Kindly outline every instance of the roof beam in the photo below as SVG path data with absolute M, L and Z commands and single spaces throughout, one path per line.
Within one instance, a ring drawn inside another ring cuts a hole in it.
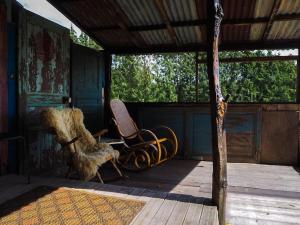
M 298 58 L 298 56 L 292 55 L 290 56 L 270 56 L 252 57 L 243 57 L 225 58 L 220 58 L 219 62 L 220 61 L 222 63 L 228 63 L 245 62 L 262 62 L 279 61 L 296 61 Z M 206 59 L 201 59 L 203 60 L 199 60 L 199 63 L 204 64 L 206 63 Z
M 198 25 L 198 33 L 196 30 L 196 32 L 198 39 L 204 41 L 206 38 L 205 34 L 203 33 L 205 33 L 203 27 L 200 25 Z M 199 11 L 202 9 L 201 8 L 202 5 L 200 4 L 205 2 L 202 1 L 201 3 L 201 0 L 196 0 L 196 10 L 198 18 L 199 19 L 203 17 L 203 15 L 200 15 L 204 13 Z M 206 21 L 203 22 L 206 23 Z
M 226 43 L 222 43 L 220 46 L 220 51 L 232 51 L 253 50 L 264 50 L 268 49 L 272 50 L 283 49 L 294 49 L 299 47 L 300 39 L 296 39 L 292 40 L 288 39 L 287 40 L 275 41 L 256 41 L 248 42 Z M 146 48 L 137 48 L 121 47 L 106 49 L 113 54 L 147 54 L 162 53 L 166 53 L 186 52 L 205 51 L 207 47 L 203 44 L 191 44 L 176 46 L 172 45 L 157 45 L 149 46 Z
M 67 18 L 78 27 L 85 33 L 90 37 L 99 45 L 103 48 L 106 48 L 106 45 L 98 40 L 96 36 L 93 34 L 89 32 L 89 30 L 83 27 L 79 20 L 70 13 L 63 7 L 61 5 L 63 2 L 59 0 L 46 0 L 59 11 Z M 73 1 L 78 1 L 76 0 L 72 0 Z M 71 0 L 67 0 L 67 1 L 71 1 Z
M 268 23 L 267 23 L 266 27 L 262 36 L 262 40 L 266 40 L 268 37 L 274 22 L 280 6 L 281 4 L 281 0 L 275 0 L 273 4 L 271 12 Z
M 240 26 L 244 25 L 259 24 L 268 23 L 269 21 L 269 17 L 263 17 L 259 18 L 254 18 L 246 19 L 248 18 L 240 19 L 226 19 L 222 22 L 222 26 L 231 25 L 240 25 Z M 128 27 L 128 31 L 133 32 L 140 32 L 145 31 L 156 30 L 167 29 L 167 25 L 165 24 L 154 24 L 156 25 L 138 26 L 130 26 Z M 198 20 L 191 20 L 174 22 L 170 22 L 171 27 L 179 27 L 200 26 L 205 26 L 206 24 L 206 20 L 202 19 Z M 293 13 L 295 14 L 285 15 L 277 15 L 274 17 L 274 21 L 291 21 L 300 20 L 300 13 Z M 96 27 L 87 29 L 87 30 L 92 31 L 115 30 L 122 29 L 118 26 L 109 26 L 105 27 Z
M 167 29 L 170 36 L 174 43 L 175 41 L 176 45 L 178 45 L 180 44 L 178 39 L 176 35 L 176 33 L 174 29 L 171 25 L 170 21 L 168 17 L 167 12 L 163 3 L 163 0 L 155 0 L 155 3 L 158 9 L 159 13 L 161 16 L 165 24 Z
M 129 29 L 128 28 L 130 23 L 128 18 L 126 14 L 123 12 L 121 8 L 115 0 L 104 0 L 105 4 L 106 2 L 107 7 L 106 11 L 108 12 L 111 18 L 115 21 L 117 21 L 117 25 L 123 30 L 125 31 L 129 31 Z M 134 33 L 133 36 L 133 40 L 134 44 L 138 47 L 141 47 L 145 42 L 143 38 L 137 33 Z

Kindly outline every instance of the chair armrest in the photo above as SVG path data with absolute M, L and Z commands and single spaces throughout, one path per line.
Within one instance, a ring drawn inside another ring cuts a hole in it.
M 63 148 L 68 146 L 74 143 L 82 137 L 80 136 L 78 136 L 72 139 L 72 140 L 68 142 L 62 143 L 61 144 Z
M 94 134 L 93 137 L 96 138 L 101 136 L 108 132 L 108 129 L 105 129 L 101 130 Z

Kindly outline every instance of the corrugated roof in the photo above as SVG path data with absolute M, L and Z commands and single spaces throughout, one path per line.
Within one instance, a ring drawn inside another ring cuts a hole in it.
M 47 0 L 61 11 L 86 32 L 102 45 L 104 49 L 125 51 L 129 49 L 132 51 L 142 49 L 161 48 L 162 52 L 165 49 L 183 49 L 187 46 L 195 46 L 195 48 L 206 45 L 206 0 L 59 0 Z M 221 46 L 231 45 L 238 42 L 240 47 L 247 46 L 248 43 L 257 43 L 262 45 L 265 43 L 274 43 L 274 41 L 279 41 L 287 46 L 295 45 L 296 41 L 291 40 L 300 40 L 300 26 L 298 20 L 300 20 L 300 0 L 281 0 L 280 6 L 276 8 L 276 4 L 277 0 L 221 0 L 224 14 L 220 40 Z

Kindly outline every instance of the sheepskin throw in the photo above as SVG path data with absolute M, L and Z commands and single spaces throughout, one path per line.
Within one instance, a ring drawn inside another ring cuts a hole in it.
M 77 108 L 69 109 L 71 108 L 61 109 L 49 108 L 41 112 L 42 123 L 46 129 L 51 129 L 55 135 L 56 141 L 64 146 L 68 142 L 77 137 L 80 137 L 74 144 L 66 145 L 63 150 L 69 155 L 72 160 L 73 167 L 77 170 L 82 179 L 89 180 L 93 178 L 97 173 L 98 169 L 101 165 L 109 160 L 114 159 L 118 159 L 119 155 L 119 152 L 113 149 L 109 144 L 103 143 L 98 143 L 92 135 L 85 127 L 83 121 L 84 118 L 81 110 Z

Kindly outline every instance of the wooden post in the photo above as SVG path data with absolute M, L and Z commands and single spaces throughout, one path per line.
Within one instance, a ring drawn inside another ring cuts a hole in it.
M 208 18 L 207 31 L 207 69 L 209 81 L 211 114 L 212 134 L 213 160 L 213 175 L 212 200 L 217 205 L 219 214 L 219 221 L 220 225 L 224 225 L 225 223 L 226 202 L 227 186 L 227 162 L 226 139 L 226 135 L 224 129 L 224 118 L 227 106 L 226 99 L 223 98 L 219 79 L 219 67 L 218 44 L 220 25 L 223 15 L 222 8 L 218 0 L 212 0 L 207 2 L 207 14 Z
M 110 53 L 105 51 L 104 56 L 105 77 L 105 81 L 104 96 L 104 127 L 108 127 L 110 118 L 110 109 L 109 102 L 110 104 L 111 86 L 111 72 L 112 56 Z
M 300 103 L 300 46 L 298 49 L 297 65 L 297 71 L 296 86 L 296 101 L 299 105 Z
M 0 132 L 8 132 L 8 93 L 7 72 L 8 55 L 7 48 L 7 10 L 6 5 L 4 1 L 0 1 Z M 6 174 L 8 155 L 8 146 L 7 142 L 0 142 L 0 174 Z
M 195 90 L 196 98 L 196 102 L 200 101 L 199 100 L 199 54 L 198 50 L 195 54 L 195 62 L 196 78 Z
M 297 65 L 297 70 L 296 87 L 296 103 L 299 104 L 300 104 L 300 47 L 298 48 Z M 298 124 L 298 166 L 300 166 L 300 127 Z M 298 119 L 299 117 L 298 123 L 299 125 L 300 119 L 300 114 L 298 111 Z

